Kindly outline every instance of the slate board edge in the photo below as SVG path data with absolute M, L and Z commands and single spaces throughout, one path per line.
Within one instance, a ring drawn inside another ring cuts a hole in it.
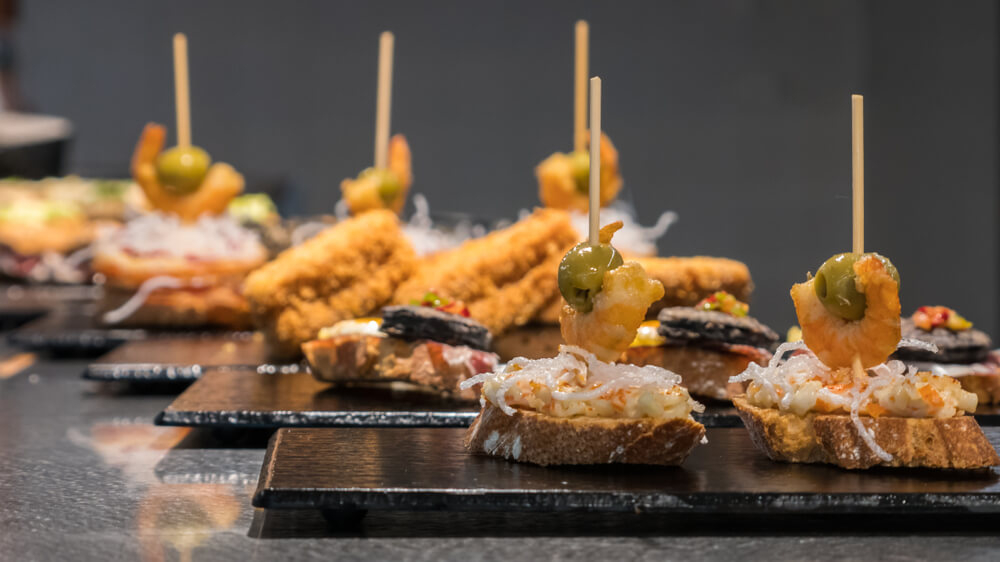
M 781 493 L 647 494 L 545 490 L 513 490 L 502 492 L 477 493 L 473 490 L 389 490 L 377 491 L 296 489 L 274 490 L 261 485 L 255 493 L 252 502 L 254 507 L 269 509 L 320 509 L 325 510 L 486 511 L 537 512 L 584 511 L 648 513 L 785 514 L 889 514 L 1000 513 L 1000 494 L 855 494 Z M 259 482 L 265 482 L 264 469 Z M 270 459 L 270 447 L 264 468 Z
M 159 413 L 154 420 L 154 425 L 217 428 L 276 429 L 280 427 L 458 427 L 468 427 L 478 412 L 405 412 L 371 411 L 315 412 L 286 411 L 254 412 L 233 410 L 205 411 L 184 411 L 168 409 Z

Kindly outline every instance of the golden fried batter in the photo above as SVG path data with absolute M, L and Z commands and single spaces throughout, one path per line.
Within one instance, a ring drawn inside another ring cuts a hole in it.
M 457 248 L 431 256 L 422 262 L 416 274 L 400 286 L 394 297 L 395 302 L 405 304 L 420 298 L 428 291 L 433 291 L 440 296 L 465 302 L 474 318 L 498 334 L 511 327 L 524 324 L 530 320 L 558 294 L 556 273 L 559 261 L 566 250 L 579 240 L 579 234 L 573 229 L 567 212 L 553 209 L 538 209 L 531 216 L 507 228 L 468 242 Z
M 633 259 L 643 266 L 650 278 L 660 281 L 665 289 L 664 297 L 649 307 L 648 316 L 653 318 L 662 308 L 676 306 L 693 306 L 706 297 L 717 291 L 727 291 L 743 301 L 747 301 L 753 289 L 753 284 L 747 266 L 739 261 L 723 258 L 699 256 L 695 257 L 637 257 Z M 558 324 L 560 312 L 564 301 L 557 291 L 555 295 L 545 306 L 534 320 L 546 324 Z
M 301 245 L 285 251 L 274 260 L 252 273 L 246 280 L 245 290 L 255 322 L 268 338 L 276 354 L 293 357 L 300 354 L 300 344 L 315 338 L 320 329 L 343 320 L 372 314 L 389 301 L 398 285 L 413 272 L 416 258 L 413 250 L 404 236 L 394 213 L 387 210 L 375 210 L 337 224 Z

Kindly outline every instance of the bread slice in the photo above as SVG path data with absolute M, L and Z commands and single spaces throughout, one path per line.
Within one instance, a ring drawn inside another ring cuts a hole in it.
M 990 405 L 1000 403 L 1000 374 L 971 374 L 958 377 L 955 377 L 960 383 L 963 389 L 969 392 L 976 394 L 980 405 Z
M 215 327 L 236 330 L 246 330 L 252 327 L 249 305 L 237 287 L 228 285 L 221 285 L 200 289 L 183 288 L 179 289 L 166 288 L 154 290 L 135 312 L 114 326 L 125 327 L 191 328 Z M 136 292 L 132 290 L 106 287 L 99 306 L 102 313 L 117 309 L 130 299 Z
M 660 346 L 642 346 L 629 348 L 623 355 L 622 362 L 641 366 L 652 365 L 660 367 L 681 375 L 684 385 L 692 395 L 719 400 L 728 400 L 732 396 L 743 392 L 743 383 L 728 383 L 730 377 L 742 373 L 753 360 L 751 356 L 713 348 L 688 345 L 662 345 Z
M 862 417 L 863 424 L 874 431 L 875 442 L 894 458 L 887 462 L 879 458 L 864 441 L 848 415 L 809 414 L 802 416 L 751 405 L 743 394 L 732 399 L 755 445 L 774 461 L 833 464 L 848 469 L 862 469 L 876 466 L 972 469 L 999 465 L 1000 458 L 972 416 L 942 418 Z
M 508 415 L 488 401 L 469 429 L 465 439 L 466 448 L 471 452 L 541 465 L 581 465 L 614 463 L 664 465 L 679 465 L 705 436 L 705 427 L 690 418 L 661 419 L 559 418 L 524 410 L 517 410 L 514 415 Z
M 367 335 L 343 335 L 309 342 L 301 346 L 315 378 L 326 382 L 383 382 L 398 381 L 412 383 L 438 392 L 451 399 L 473 401 L 478 397 L 478 388 L 459 389 L 459 385 L 465 380 L 482 372 L 489 372 L 496 364 L 496 357 L 491 353 L 462 346 L 452 346 L 429 340 L 409 341 L 392 337 L 385 338 Z

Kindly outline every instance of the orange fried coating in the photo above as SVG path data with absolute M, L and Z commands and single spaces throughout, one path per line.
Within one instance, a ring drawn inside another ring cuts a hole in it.
M 148 123 L 142 133 L 134 152 L 131 165 L 134 180 L 140 185 L 153 208 L 162 211 L 178 215 L 184 221 L 194 221 L 202 214 L 211 214 L 215 215 L 223 213 L 231 200 L 242 192 L 244 187 L 244 177 L 228 164 L 217 162 L 212 164 L 198 189 L 191 193 L 185 194 L 173 193 L 161 185 L 156 170 L 156 161 L 165 146 L 166 128 L 156 123 Z
M 266 335 L 276 354 L 283 356 L 298 356 L 302 343 L 314 339 L 320 329 L 343 320 L 372 314 L 389 301 L 398 285 L 413 272 L 416 260 L 414 251 L 404 236 L 395 213 L 387 210 L 375 210 L 336 224 L 301 245 L 285 251 L 274 260 L 252 273 L 246 280 L 245 291 L 256 324 Z
M 562 256 L 579 238 L 566 212 L 554 209 L 537 209 L 532 215 L 507 228 L 468 242 L 457 248 L 434 255 L 421 262 L 417 272 L 396 291 L 393 301 L 403 304 L 419 299 L 428 291 L 434 291 L 438 296 L 466 302 L 472 317 L 485 325 L 496 335 L 510 328 L 527 323 L 558 294 L 556 269 Z

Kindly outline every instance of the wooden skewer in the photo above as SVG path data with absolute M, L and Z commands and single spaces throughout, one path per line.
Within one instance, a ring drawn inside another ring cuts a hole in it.
M 592 77 L 590 81 L 590 128 L 593 141 L 590 145 L 589 192 L 589 243 L 596 246 L 599 242 L 600 184 L 600 147 L 601 123 L 601 77 Z
M 375 146 L 375 168 L 386 168 L 390 126 L 391 93 L 394 41 L 394 34 L 386 30 L 380 37 L 377 85 Z
M 575 65 L 574 88 L 574 151 L 586 151 L 587 107 L 587 83 L 589 72 L 589 24 L 584 20 L 578 20 L 575 26 Z
M 176 113 L 178 146 L 187 147 L 191 145 L 191 130 L 187 44 L 186 35 L 182 33 L 176 33 L 173 38 L 173 48 L 175 83 L 175 109 Z
M 858 254 L 864 253 L 864 152 L 863 95 L 852 95 L 852 129 L 853 207 L 853 253 Z

